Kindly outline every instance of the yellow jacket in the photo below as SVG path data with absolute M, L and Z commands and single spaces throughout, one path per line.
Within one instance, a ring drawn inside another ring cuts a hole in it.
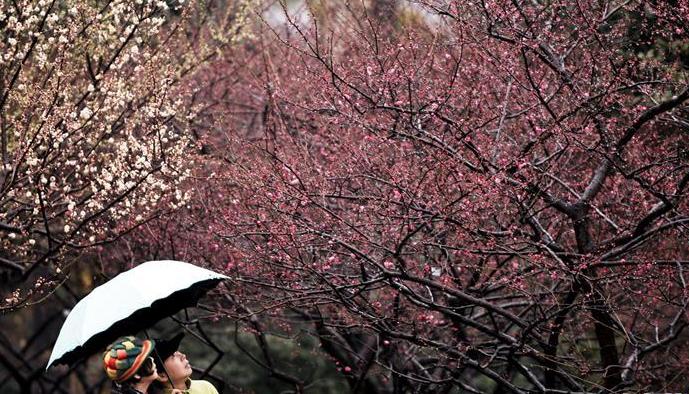
M 217 390 L 210 382 L 203 380 L 195 380 L 187 379 L 185 383 L 186 383 L 186 389 L 182 391 L 185 394 L 218 394 Z M 168 394 L 172 392 L 172 389 L 165 389 L 165 393 Z

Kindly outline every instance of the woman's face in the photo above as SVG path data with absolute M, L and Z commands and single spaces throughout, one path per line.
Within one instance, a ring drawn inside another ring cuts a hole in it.
M 180 381 L 190 377 L 192 373 L 192 369 L 189 362 L 188 362 L 185 354 L 177 350 L 174 354 L 167 358 L 164 362 L 165 369 L 169 376 L 172 381 Z

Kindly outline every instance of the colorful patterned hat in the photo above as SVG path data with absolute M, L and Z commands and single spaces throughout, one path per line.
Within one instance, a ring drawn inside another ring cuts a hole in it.
M 110 345 L 103 354 L 104 368 L 107 375 L 112 381 L 121 382 L 126 380 L 134 375 L 153 350 L 155 346 L 155 342 L 151 340 L 141 340 L 132 336 L 121 337 Z

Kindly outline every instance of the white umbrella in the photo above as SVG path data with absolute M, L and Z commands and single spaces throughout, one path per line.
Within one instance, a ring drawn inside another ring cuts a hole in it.
M 196 305 L 200 297 L 216 285 L 227 276 L 180 261 L 165 260 L 146 262 L 120 274 L 97 288 L 77 303 L 68 316 L 62 327 L 55 344 L 46 369 L 55 364 L 72 364 L 104 348 L 120 336 L 131 335 L 151 326 L 163 318 L 171 315 L 184 308 Z

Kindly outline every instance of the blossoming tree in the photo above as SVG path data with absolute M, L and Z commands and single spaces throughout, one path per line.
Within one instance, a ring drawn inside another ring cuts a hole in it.
M 43 374 L 45 346 L 52 336 L 45 333 L 49 320 L 38 311 L 27 323 L 12 330 L 6 325 L 21 321 L 31 306 L 48 299 L 60 285 L 83 274 L 72 267 L 84 261 L 93 266 L 108 260 L 108 244 L 164 212 L 173 211 L 186 203 L 190 195 L 179 187 L 189 175 L 189 153 L 198 149 L 189 138 L 188 121 L 194 117 L 194 91 L 186 83 L 225 47 L 237 41 L 247 11 L 244 1 L 222 2 L 128 0 L 88 1 L 78 0 L 0 1 L 0 211 L 0 315 L 15 313 L 16 320 L 5 319 L 0 337 L 0 389 L 12 391 L 13 384 L 26 392 L 39 388 L 65 392 L 60 383 Z M 88 390 L 88 376 L 79 374 L 84 390 Z
M 359 5 L 311 2 L 299 16 L 284 8 L 285 27 L 267 20 L 257 41 L 232 53 L 243 62 L 218 61 L 201 83 L 205 106 L 194 126 L 208 175 L 193 182 L 194 201 L 184 217 L 147 227 L 144 254 L 167 249 L 178 257 L 214 265 L 235 278 L 226 295 L 224 314 L 248 321 L 265 351 L 255 359 L 301 391 L 310 382 L 274 367 L 264 332 L 300 335 L 305 328 L 333 358 L 355 392 L 486 392 L 657 391 L 678 390 L 688 382 L 677 374 L 689 366 L 686 326 L 689 295 L 686 283 L 689 163 L 687 128 L 686 24 L 689 12 L 688 2 L 606 1 L 553 2 L 421 0 L 399 7 L 392 25 Z M 285 325 L 266 324 L 265 319 L 280 319 Z
M 201 8 L 192 3 L 139 0 L 91 2 L 89 1 L 0 1 L 0 132 L 2 164 L 0 171 L 0 264 L 5 282 L 15 283 L 31 276 L 40 266 L 47 276 L 38 280 L 38 288 L 52 280 L 59 280 L 74 256 L 116 239 L 121 234 L 156 216 L 162 210 L 175 209 L 187 200 L 178 186 L 189 175 L 184 159 L 189 150 L 194 150 L 186 135 L 188 118 L 192 117 L 190 92 L 183 80 L 232 39 L 229 34 L 220 40 L 213 36 L 216 28 L 228 29 L 228 23 L 201 30 Z M 33 294 L 18 291 L 2 301 L 1 309 L 8 311 L 21 306 Z

